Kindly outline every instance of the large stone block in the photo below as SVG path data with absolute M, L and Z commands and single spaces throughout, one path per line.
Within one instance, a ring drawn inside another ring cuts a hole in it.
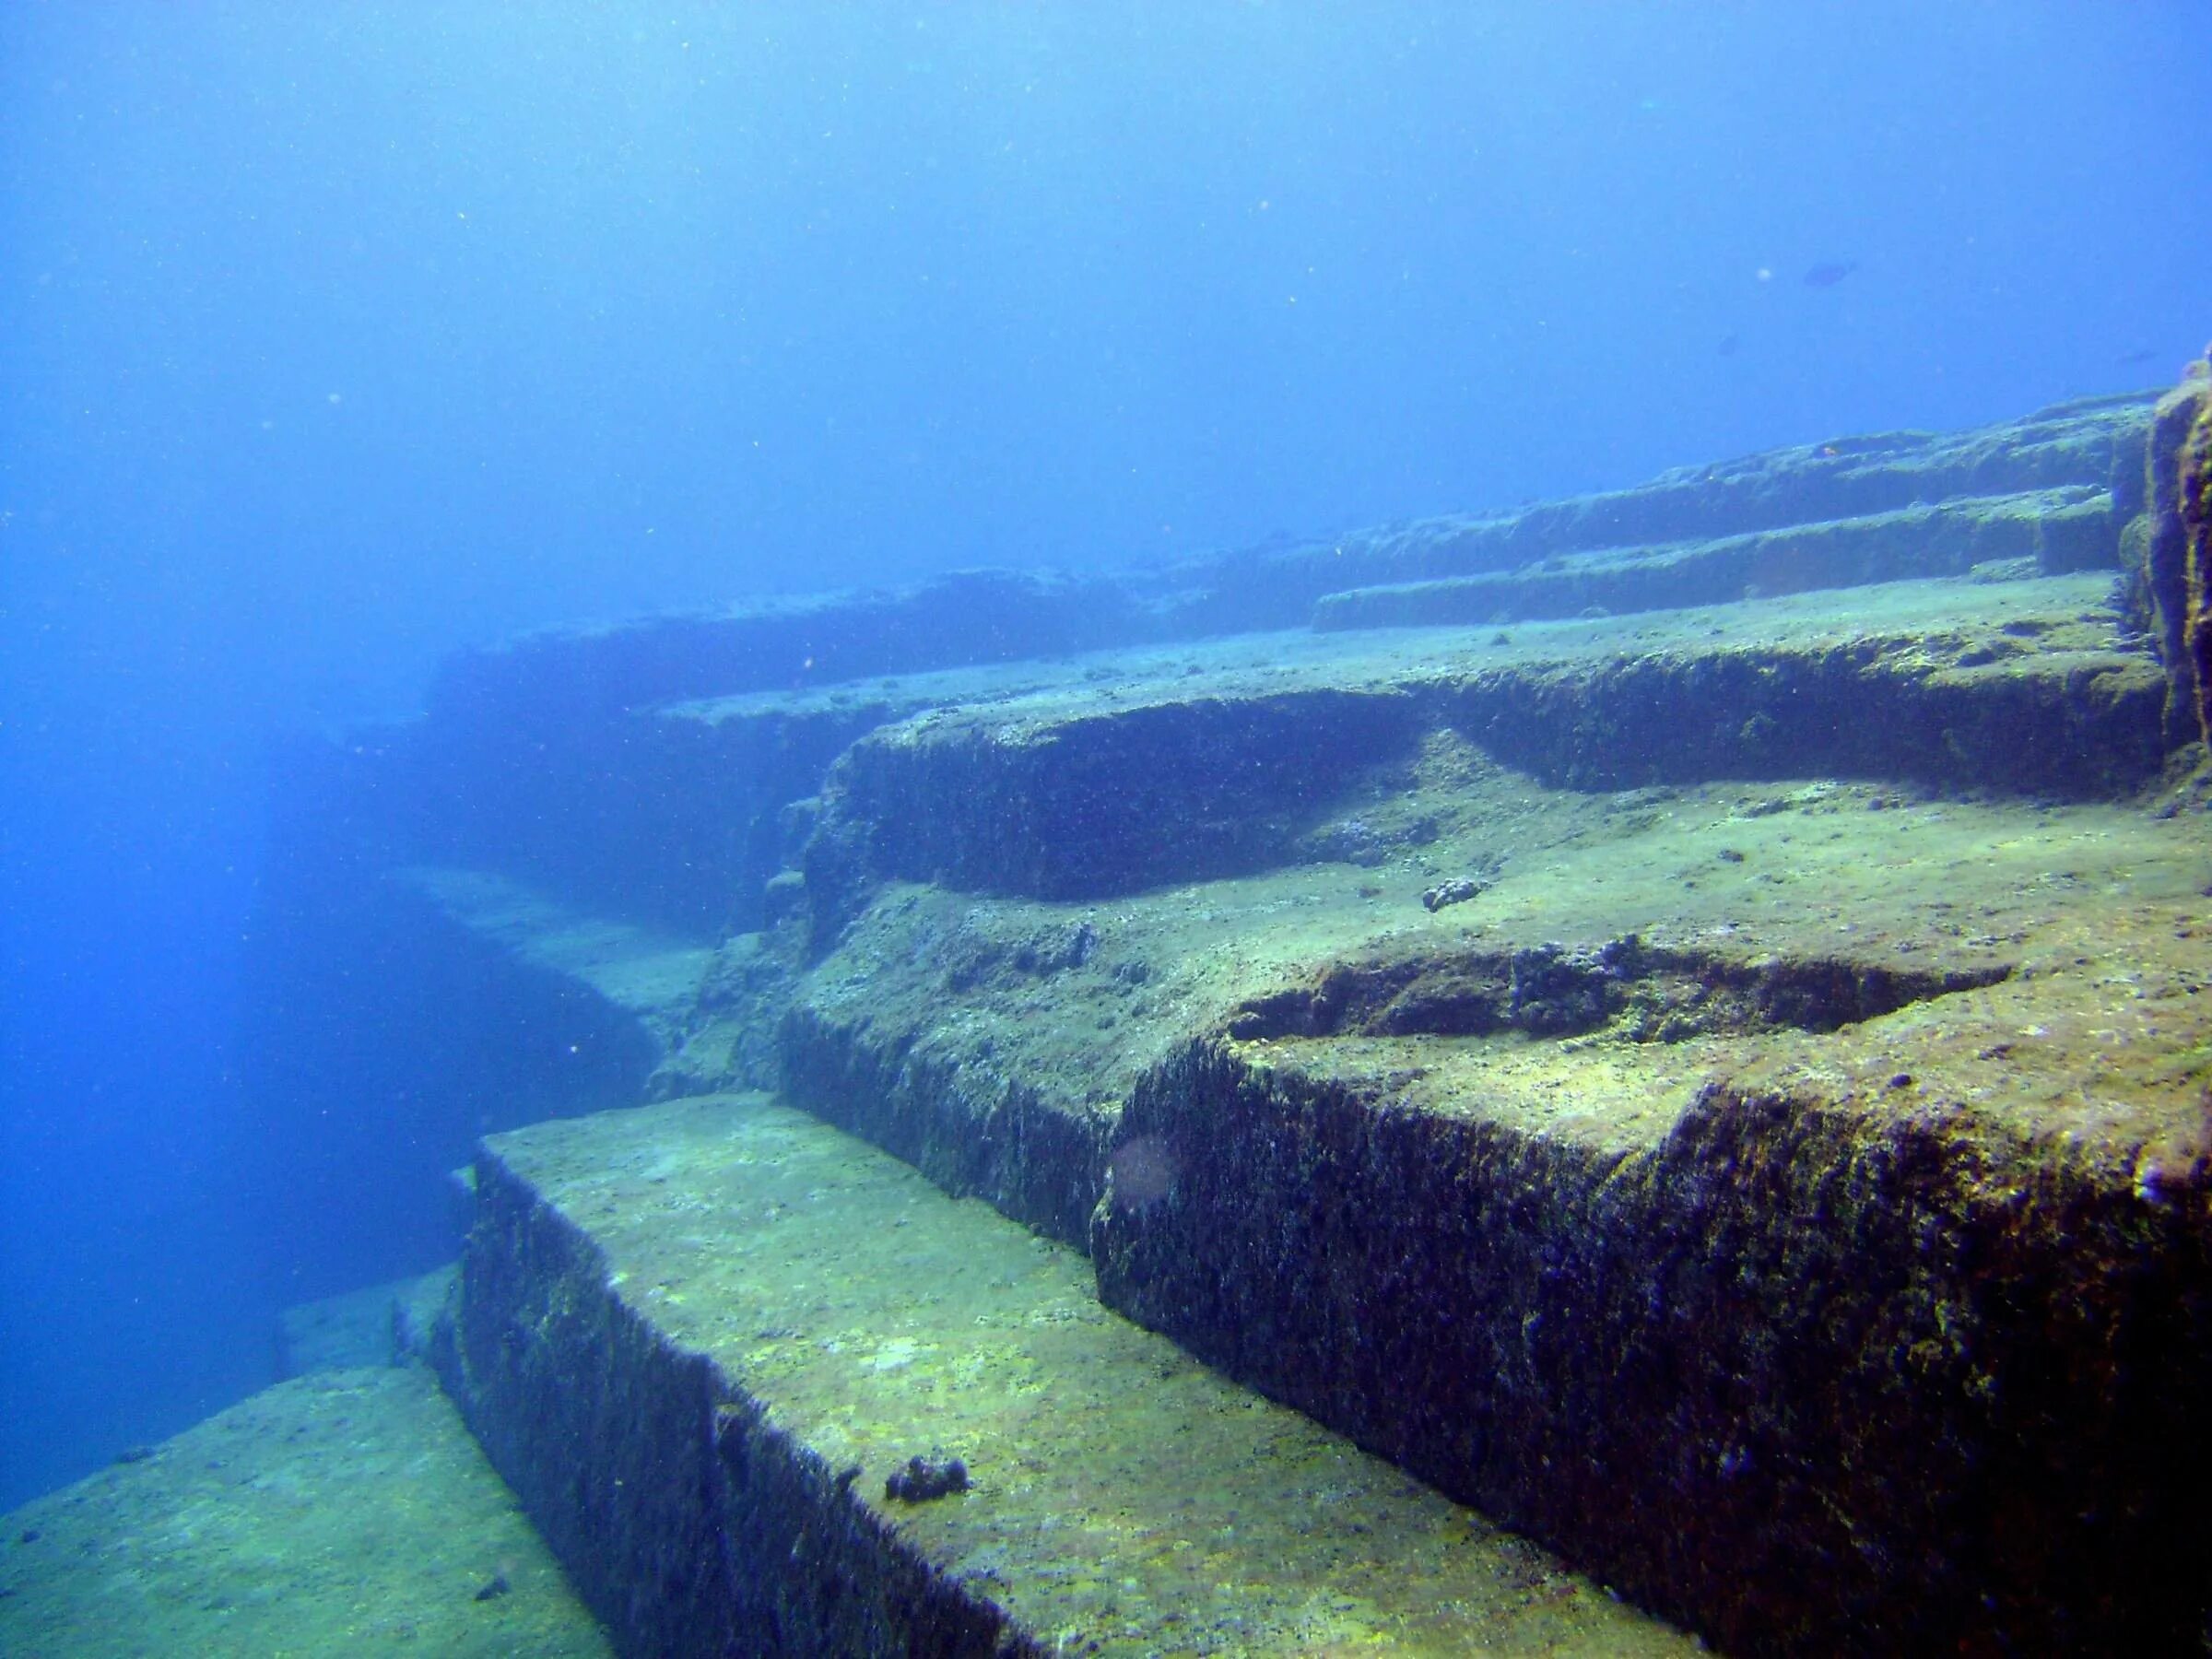
M 502 1135 L 486 1146 L 449 1375 L 484 1441 L 624 1651 L 666 1656 L 1360 1652 L 1425 1653 L 1514 1650 L 1662 1656 L 1693 1651 L 1693 1642 L 1293 1413 L 1256 1398 L 1097 1305 L 1087 1263 L 974 1205 L 955 1204 L 899 1161 L 765 1099 L 691 1099 Z

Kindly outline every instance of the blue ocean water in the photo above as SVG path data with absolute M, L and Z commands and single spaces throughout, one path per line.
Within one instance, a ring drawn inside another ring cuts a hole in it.
M 309 1241 L 264 1126 L 241 1108 L 241 975 L 254 916 L 268 765 L 288 733 L 408 712 L 444 651 L 531 625 L 994 563 L 1083 568 L 1632 481 L 1663 467 L 1857 430 L 1993 420 L 2075 394 L 2167 382 L 2212 328 L 2212 164 L 2190 75 L 2206 21 L 2197 2 L 1487 6 L 1410 4 L 281 6 L 19 0 L 0 12 L 0 1507 L 179 1428 L 268 1380 L 276 1309 L 437 1255 L 440 1238 L 392 1240 L 370 1199 Z M 330 1056 L 373 1099 L 375 1055 Z M 413 1120 L 390 1100 L 395 1159 Z

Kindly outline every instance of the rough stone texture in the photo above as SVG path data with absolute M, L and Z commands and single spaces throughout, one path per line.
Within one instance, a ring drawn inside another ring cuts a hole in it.
M 777 1032 L 791 1001 L 794 981 L 792 963 L 798 954 L 795 937 L 780 948 L 776 935 L 754 932 L 736 935 L 717 950 L 688 1006 L 667 1011 L 672 1021 L 681 1020 L 682 1035 L 676 1048 L 647 1083 L 647 1098 L 659 1100 L 712 1091 L 717 1088 L 773 1088 L 778 1079 Z
M 738 1405 L 709 1358 L 667 1340 L 608 1285 L 611 1265 L 587 1234 L 491 1154 L 477 1166 L 477 1218 L 465 1259 L 459 1330 L 441 1356 L 448 1385 L 494 1463 L 507 1475 L 547 1539 L 625 1651 L 663 1655 L 896 1650 L 865 1636 L 905 1635 L 932 1616 L 913 1563 L 886 1551 L 858 1513 L 840 1512 L 832 1475 Z M 973 1606 L 949 1630 L 936 1620 L 947 1651 L 994 1652 L 998 1619 Z M 842 1593 L 856 1583 L 872 1586 L 871 1606 Z M 788 1571 L 794 1553 L 810 1560 L 807 1573 Z
M 1491 753 L 1546 780 L 1600 789 L 1712 778 L 1807 774 L 1900 778 L 1945 787 L 1981 787 L 2074 798 L 2107 795 L 2147 782 L 2159 762 L 2156 677 L 2148 665 L 2095 652 L 2076 656 L 2059 644 L 2042 663 L 2003 661 L 2027 654 L 2018 635 L 1995 641 L 1868 633 L 1815 647 L 1679 652 L 1469 676 L 1457 689 L 1457 724 L 1481 735 Z M 2022 629 L 2050 630 L 2050 622 L 2023 618 Z
M 287 1379 L 323 1371 L 398 1364 L 428 1355 L 427 1336 L 449 1295 L 457 1269 L 450 1265 L 432 1273 L 292 1306 L 280 1315 L 279 1366 Z
M 2071 488 L 2110 492 L 2115 526 L 2140 510 L 2144 439 L 2152 394 L 2083 400 L 1997 426 L 1954 433 L 1900 432 L 1853 437 L 1672 471 L 1635 488 L 1525 506 L 1508 512 L 1453 515 L 1352 533 L 1302 545 L 1260 548 L 1188 566 L 1168 612 L 1196 632 L 1302 624 L 1314 603 L 1349 588 L 1431 581 L 1509 570 L 1591 549 L 1647 547 L 1868 518 L 1960 498 L 1991 498 Z
M 720 615 L 671 617 L 530 635 L 498 649 L 460 653 L 450 662 L 432 690 L 431 723 L 473 725 L 495 734 L 550 724 L 567 725 L 691 699 L 772 688 L 794 689 L 870 676 L 1047 655 L 1126 641 L 1137 631 L 1128 595 L 1111 579 L 982 570 L 951 573 L 900 588 L 764 601 Z
M 2182 442 L 2178 484 L 2178 515 L 2185 547 L 2183 561 L 2184 611 L 2179 664 L 2191 687 L 2198 733 L 2203 739 L 2212 743 L 2212 357 L 2194 383 L 2195 414 Z
M 1487 624 L 1708 605 L 1816 590 L 2015 568 L 2050 576 L 2113 564 L 2118 535 L 2109 491 L 2076 486 L 2006 497 L 1918 504 L 1885 513 L 1654 547 L 1631 547 L 1552 556 L 1506 572 L 1331 593 L 1316 602 L 1312 620 L 1316 629 Z
M 551 631 L 453 659 L 418 720 L 299 745 L 285 757 L 270 862 L 276 889 L 331 888 L 346 864 L 359 880 L 402 865 L 431 865 L 505 874 L 559 903 L 653 926 L 701 946 L 773 923 L 768 884 L 794 856 L 790 805 L 817 794 L 835 758 L 870 729 L 974 693 L 925 683 L 934 672 L 994 665 L 1033 686 L 1050 682 L 1067 653 L 1347 620 L 1347 606 L 1384 606 L 1361 620 L 1441 621 L 1494 611 L 1484 582 L 1500 582 L 1529 617 L 1646 603 L 1677 606 L 1940 569 L 2005 552 L 2035 553 L 2042 574 L 2112 558 L 2103 544 L 2141 508 L 2148 397 L 2095 399 L 1969 432 L 1848 438 L 1673 472 L 1635 488 L 1493 512 L 1374 528 L 1305 545 L 1288 542 L 1090 578 L 969 571 L 893 590 L 768 601 L 725 612 Z M 1477 587 L 1394 597 L 1389 585 L 1447 580 Z M 276 898 L 262 936 L 300 934 Z M 333 957 L 359 954 L 365 941 L 332 939 Z
M 2015 583 L 1924 582 L 1641 618 L 1539 625 L 1503 638 L 1480 630 L 1429 630 L 1407 641 L 1289 635 L 1198 659 L 1159 654 L 1107 665 L 1099 677 L 981 704 L 941 707 L 869 734 L 830 772 L 818 827 L 805 853 L 806 891 L 818 941 L 831 940 L 875 880 L 895 877 L 1048 899 L 1104 898 L 1157 884 L 1241 875 L 1284 861 L 1313 813 L 1365 766 L 1407 754 L 1424 728 L 1465 731 L 1493 756 L 1548 782 L 1604 789 L 1724 776 L 1881 776 L 2078 797 L 2108 794 L 2152 777 L 2160 762 L 2159 669 L 2124 642 L 2104 577 Z
M 778 1084 L 794 1098 L 813 1103 L 823 1117 L 909 1161 L 948 1193 L 984 1199 L 1001 1213 L 1063 1242 L 1081 1243 L 1096 1200 L 1118 1113 L 1112 1102 L 1064 1100 L 1061 1079 L 930 1041 L 936 1034 L 890 1023 L 877 1030 L 864 1007 L 853 1022 L 836 1019 L 822 1000 L 811 998 L 784 1015 L 778 1032 Z
M 771 600 L 713 615 L 669 617 L 544 632 L 453 658 L 434 688 L 427 729 L 502 735 L 606 724 L 622 714 L 679 701 L 1118 646 L 1306 623 L 1314 600 L 1345 588 L 1466 575 L 1580 550 L 1645 547 L 1891 513 L 1960 498 L 1997 498 L 2046 490 L 2110 491 L 2116 524 L 2139 511 L 2145 436 L 2153 394 L 2092 398 L 1965 432 L 1894 432 L 1842 438 L 1672 471 L 1641 485 L 1494 512 L 1454 515 L 1348 533 L 1319 542 L 1274 544 L 1095 577 L 970 570 L 895 589 Z
M 798 923 L 720 953 L 696 1006 L 653 1016 L 688 1036 L 668 1088 L 772 1068 L 790 1097 L 893 1150 L 942 1185 L 1094 1252 L 1103 1293 L 1137 1317 L 1467 1499 L 1486 1503 L 1706 1633 L 1751 1651 L 1892 1644 L 1925 1622 L 1970 1646 L 2046 1629 L 2164 1638 L 2205 1615 L 2176 1564 L 2206 1541 L 2185 1501 L 2205 1363 L 2207 1027 L 2196 937 L 2202 827 L 2133 807 L 1926 794 L 1912 698 L 1999 711 L 1942 746 L 1956 780 L 2042 778 L 2027 735 L 2100 717 L 2089 687 L 2116 678 L 2136 758 L 2118 770 L 2087 740 L 2052 750 L 2069 793 L 2093 794 L 2154 761 L 2161 677 L 2119 639 L 2097 578 L 1924 583 L 1658 617 L 1530 626 L 1501 647 L 1465 631 L 1229 642 L 1103 663 L 920 719 L 907 768 L 945 760 L 959 786 L 926 781 L 934 880 L 859 879 L 812 967 Z M 611 1312 L 559 1339 L 544 1377 L 488 1350 L 480 1421 L 532 1501 L 615 1528 L 609 1582 L 690 1618 L 735 1590 L 699 1579 L 712 1470 L 671 1449 L 716 1389 Z M 1278 722 L 1307 695 L 1355 711 L 1380 739 L 1305 796 L 1198 777 L 1218 809 L 1265 823 L 1261 868 L 1190 881 L 1177 771 L 1220 758 L 1198 743 L 1109 745 L 1146 811 L 1071 815 L 1051 856 L 1111 877 L 1081 901 L 1005 891 L 1010 863 L 946 852 L 1031 807 L 1022 792 L 1065 726 L 1161 733 L 1191 707 L 1194 731 L 1282 746 L 1275 726 L 1232 717 L 1247 700 Z M 1600 761 L 1627 756 L 1640 777 L 1741 765 L 1750 720 L 1828 709 L 1767 752 L 1771 768 L 1853 756 L 1873 778 L 1593 786 Z M 681 1472 L 664 1510 L 630 1512 L 565 1464 L 537 1485 L 519 1459 L 641 1423 L 661 1447 L 592 1461 Z M 1641 739 L 1512 707 L 1488 686 L 1557 683 L 1565 714 L 1632 706 L 1606 688 L 1635 664 L 1679 688 Z M 586 1351 L 683 1406 L 554 1398 Z M 813 822 L 895 848 L 915 809 L 890 793 L 863 819 L 836 788 Z M 626 937 L 649 963 L 651 940 L 508 904 L 487 907 L 499 928 L 537 914 L 554 953 Z M 581 1286 L 606 1268 L 545 1241 L 501 1248 Z M 605 991 L 662 983 L 582 950 L 577 968 Z M 1524 731 L 1552 744 L 1527 771 L 1498 761 Z M 1468 897 L 1430 909 L 1421 897 L 1458 878 Z M 529 1232 L 493 1193 L 486 1224 Z M 1002 771 L 977 769 L 1006 733 Z
M 633 1016 L 653 1045 L 653 1065 L 662 1064 L 681 1041 L 687 1013 L 699 996 L 711 953 L 629 922 L 575 912 L 506 877 L 477 871 L 414 867 L 394 873 L 476 935 L 498 941 L 516 962 L 587 987 L 608 1006 Z
M 706 944 L 760 924 L 760 887 L 786 860 L 781 813 L 791 801 L 813 794 L 833 758 L 865 729 L 911 710 L 914 700 L 895 691 L 857 702 L 837 689 L 850 679 L 1072 652 L 1143 634 L 1135 600 L 1112 582 L 976 571 L 888 592 L 820 595 L 757 605 L 720 616 L 666 618 L 545 633 L 453 658 L 441 674 L 422 717 L 324 743 L 301 742 L 288 753 L 272 863 L 316 865 L 356 855 L 378 869 L 414 865 L 497 870 L 567 904 L 591 906 Z M 685 705 L 700 698 L 726 700 L 776 694 L 748 720 Z
M 625 1650 L 659 1655 L 1319 1652 L 1670 1654 L 1692 1643 L 1293 1414 L 1253 1398 L 1096 1304 L 1086 1263 L 977 1206 L 952 1203 L 903 1164 L 785 1107 L 724 1096 L 542 1126 L 488 1143 L 449 1371 L 472 1421 Z M 969 1485 L 934 1502 L 898 1502 L 886 1489 L 912 1457 L 963 1461 Z
M 1068 653 L 1279 628 L 1342 618 L 1345 591 L 1520 571 L 1508 584 L 1547 615 L 1594 570 L 1639 571 L 1637 603 L 1679 605 L 1797 590 L 1821 581 L 1927 573 L 1970 559 L 2036 553 L 2043 574 L 2111 559 L 2111 531 L 2140 509 L 2148 396 L 2094 399 L 1969 432 L 1849 437 L 1670 473 L 1641 486 L 1498 512 L 1423 521 L 1088 577 L 977 570 L 895 589 L 767 601 L 716 615 L 672 617 L 545 632 L 452 660 L 419 720 L 300 747 L 288 759 L 273 864 L 361 856 L 374 868 L 420 865 L 493 870 L 529 883 L 552 900 L 649 924 L 702 944 L 763 925 L 762 886 L 787 859 L 783 807 L 815 793 L 834 757 L 870 727 L 911 714 L 934 688 L 880 682 L 959 666 L 1041 665 Z M 1743 563 L 1706 592 L 1681 547 L 1648 559 L 1622 551 L 1751 537 L 1711 570 Z M 1374 596 L 1394 624 L 1412 620 L 1406 600 Z
M 1175 1148 L 1176 1185 L 1168 1201 L 1100 1206 L 1093 1250 L 1107 1300 L 1441 1485 L 1571 1549 L 1650 1603 L 1690 1618 L 1728 1651 L 2183 1651 L 2204 1632 L 2207 1408 L 2202 1383 L 2212 1359 L 2204 1164 L 2147 1199 L 2131 1191 L 2134 1172 L 2005 1142 L 1953 1110 L 1875 1113 L 1806 1091 L 1747 1092 L 1722 1081 L 1700 1087 L 1661 1141 L 1630 1153 L 1569 1135 L 1530 1135 L 1396 1099 L 1386 1078 L 1347 1080 L 1205 1042 L 1147 1082 L 1122 1132 Z
M 826 821 L 806 852 L 808 890 L 831 905 L 861 881 L 892 877 L 937 879 L 958 888 L 1062 898 L 1110 895 L 1159 883 L 1243 873 L 1278 861 L 1309 801 L 1334 793 L 1351 773 L 1409 743 L 1416 711 L 1403 696 L 1315 687 L 1296 695 L 1152 696 L 1132 708 L 1101 710 L 1094 697 L 1062 717 L 1022 718 L 1020 708 L 923 717 L 873 735 L 841 759 L 829 783 Z
M 437 811 L 390 827 L 393 863 L 503 870 L 565 903 L 592 903 L 701 945 L 760 924 L 760 886 L 786 859 L 782 813 L 790 801 L 814 793 L 833 759 L 857 736 L 893 713 L 898 705 L 825 705 L 748 722 L 722 723 L 660 710 L 591 710 L 588 716 L 566 721 L 543 709 L 512 727 L 476 724 L 501 712 L 469 707 L 467 723 L 433 714 L 396 740 L 385 768 L 364 771 L 358 787 L 381 802 L 392 795 L 440 802 Z
M 1971 434 L 1885 435 L 1677 473 L 1630 491 L 1219 557 L 1126 577 L 1084 636 L 1068 592 L 974 577 L 924 593 L 612 631 L 477 661 L 383 759 L 347 762 L 319 834 L 359 872 L 436 865 L 414 888 L 536 974 L 567 976 L 636 1020 L 662 1096 L 759 1082 L 894 1151 L 939 1185 L 1094 1253 L 1103 1293 L 1184 1345 L 1523 1525 L 1653 1606 L 1743 1651 L 2183 1647 L 2203 1636 L 2205 1553 L 2211 1048 L 2202 955 L 2211 865 L 2199 797 L 2151 782 L 2173 759 L 2166 667 L 2113 606 L 2105 544 L 2144 504 L 2147 400 L 2114 398 Z M 922 1214 L 903 1198 L 839 1209 L 857 1188 L 788 1137 L 747 1163 L 682 1101 L 683 1135 L 652 1155 L 591 1135 L 494 1145 L 455 1381 L 503 1463 L 641 1650 L 755 1620 L 803 1648 L 1092 1635 L 1101 1603 L 1057 1626 L 931 1543 L 985 1501 L 894 1512 L 836 1485 L 849 1443 L 876 1490 L 962 1390 L 904 1396 L 909 1430 L 858 1432 L 883 1381 L 935 1377 L 920 1323 L 969 1293 L 933 1245 L 935 1280 L 881 1301 Z M 1454 628 L 1312 630 L 1315 602 L 1356 591 L 1385 608 L 1481 593 L 1556 609 L 1602 578 L 1652 610 Z M 1112 1586 L 1067 1514 L 1120 1512 L 1055 1500 L 1025 1513 L 1037 1585 Z M 830 1277 L 772 1321 L 730 1275 L 806 1262 Z M 779 682 L 768 669 L 852 611 L 836 684 Z M 1160 1433 L 1142 1375 L 1088 1408 L 1146 1448 Z M 724 1323 L 687 1324 L 706 1279 L 739 1298 Z M 818 1252 L 783 1225 L 824 1205 L 841 1227 Z M 1088 1359 L 1038 1393 L 1087 1387 Z M 1908 569 L 1919 579 L 1812 591 Z
M 465 1659 L 605 1659 L 612 1648 L 422 1365 L 321 1370 L 262 1392 L 160 1445 L 136 1449 L 115 1466 L 0 1516 L 0 1650 L 18 1659 L 265 1659 L 265 1655 L 418 1653 Z
M 2153 641 L 2171 681 L 2165 728 L 2171 745 L 2203 740 L 2211 732 L 2206 654 L 2212 651 L 2200 622 L 2206 612 L 2208 560 L 2204 549 L 2206 451 L 2212 443 L 2206 422 L 2212 418 L 2212 357 L 2206 358 L 2156 406 L 2147 447 L 2143 511 L 2124 527 L 2121 551 L 2131 610 Z
M 942 1181 L 1060 1233 L 1081 1186 L 1100 1194 L 1088 1238 L 1108 1300 L 1743 1651 L 1889 1651 L 1916 1644 L 2170 1648 L 2203 1625 L 2207 1368 L 2212 1366 L 2212 1012 L 2205 1007 L 2202 828 L 2132 810 L 1949 803 L 1833 784 L 1559 794 L 1432 750 L 1342 815 L 1387 857 L 1143 893 L 1087 909 L 888 888 L 803 984 L 786 1029 L 785 1087 L 812 1108 L 892 1145 Z M 1488 872 L 1477 899 L 1425 912 L 1418 895 L 1453 868 Z M 1080 961 L 1052 943 L 1084 926 L 1095 933 Z

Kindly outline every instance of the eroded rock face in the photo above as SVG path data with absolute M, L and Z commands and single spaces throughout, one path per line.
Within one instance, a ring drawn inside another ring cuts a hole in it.
M 1799 1094 L 1705 1085 L 1660 1140 L 1626 1153 L 1570 1135 L 1515 1134 L 1470 1104 L 1438 1112 L 1407 1102 L 1434 1078 L 1353 1074 L 1241 1044 L 1200 1042 L 1145 1082 L 1122 1128 L 1176 1172 L 1166 1198 L 1100 1205 L 1090 1243 L 1107 1302 L 1514 1524 L 1559 1540 L 1642 1602 L 1688 1617 L 1728 1652 L 2181 1651 L 2202 1611 L 2181 1583 L 2204 1469 L 2197 1406 L 2152 1377 L 2202 1374 L 2208 1357 L 2201 1196 L 2147 1203 L 2086 1162 L 1991 1135 L 1967 1115 L 1920 1108 L 1889 1114 Z
M 2212 731 L 2212 561 L 2207 524 L 2212 522 L 2212 355 L 2192 366 L 2182 383 L 2159 402 L 2154 415 L 2147 454 L 2145 509 L 2122 537 L 2132 607 L 2155 641 L 2170 682 L 2165 734 L 2171 745 L 2206 740 Z
M 2194 682 L 2194 711 L 2200 735 L 2212 742 L 2212 355 L 2186 391 L 2195 412 L 2183 441 L 2179 470 L 2179 521 L 2184 547 L 2183 560 L 2185 608 L 2182 658 Z

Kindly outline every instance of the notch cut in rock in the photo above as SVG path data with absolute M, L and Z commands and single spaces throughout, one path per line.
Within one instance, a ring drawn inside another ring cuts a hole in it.
M 1309 982 L 1250 998 L 1230 1016 L 1228 1035 L 1240 1041 L 1347 1036 L 1490 1036 L 1516 1030 L 1533 1037 L 1562 1038 L 1599 1031 L 1637 1042 L 1793 1030 L 1825 1033 L 1942 995 L 1992 985 L 2010 976 L 2009 965 L 1920 971 L 1832 958 L 1770 957 L 1748 961 L 1691 947 L 1650 945 L 1631 934 L 1591 947 L 1547 943 L 1510 949 L 1451 953 L 1328 965 Z

